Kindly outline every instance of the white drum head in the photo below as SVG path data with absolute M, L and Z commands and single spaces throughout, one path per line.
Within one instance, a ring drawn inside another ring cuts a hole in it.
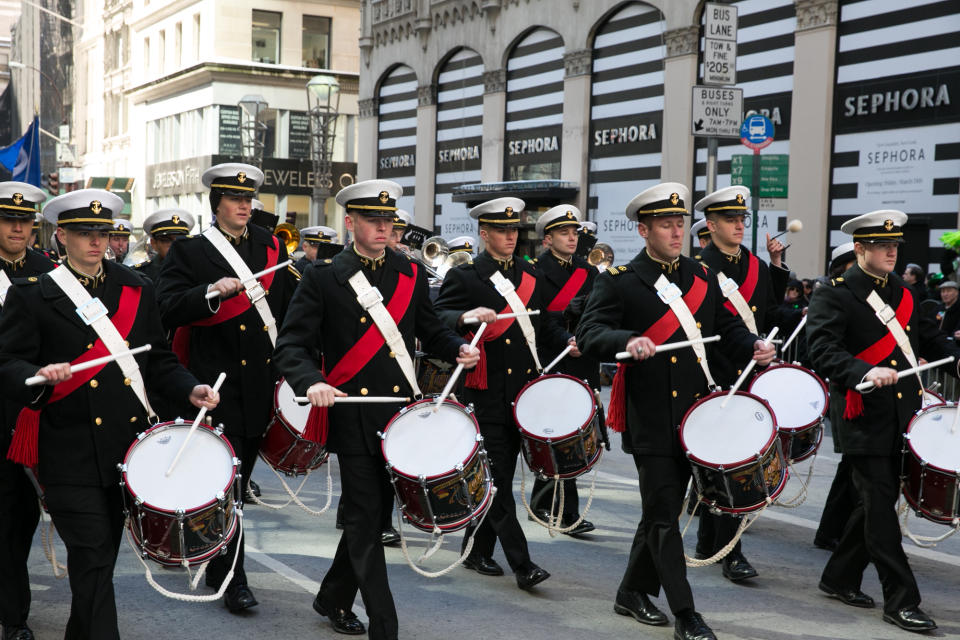
M 477 443 L 478 430 L 475 424 L 465 412 L 455 405 L 445 403 L 435 412 L 436 402 L 424 402 L 396 417 L 387 428 L 384 435 L 383 451 L 388 463 L 395 470 L 411 477 L 440 475 L 453 471 L 457 465 L 467 462 Z
M 224 492 L 228 487 L 234 472 L 232 454 L 228 445 L 208 429 L 198 427 L 169 477 L 165 475 L 188 433 L 191 424 L 162 426 L 155 429 L 133 447 L 126 459 L 126 481 L 133 494 L 156 508 L 170 511 L 194 509 L 213 500 L 219 492 Z
M 574 433 L 590 419 L 594 409 L 593 395 L 589 389 L 577 381 L 564 377 L 542 377 L 522 391 L 516 400 L 515 412 L 518 425 L 524 430 L 542 439 L 559 439 Z
M 951 433 L 957 407 L 937 406 L 924 410 L 914 418 L 908 430 L 910 446 L 919 458 L 926 463 L 948 471 L 960 472 L 960 426 L 955 432 Z
M 764 450 L 776 430 L 772 414 L 758 399 L 738 394 L 732 396 L 726 407 L 721 410 L 720 405 L 727 396 L 723 394 L 710 398 L 699 404 L 687 415 L 681 428 L 682 439 L 687 451 L 706 463 L 717 465 L 729 465 L 753 458 Z
M 281 382 L 277 392 L 277 402 L 279 413 L 291 428 L 302 434 L 305 429 L 311 406 L 310 404 L 301 405 L 294 400 L 295 394 L 290 385 L 285 380 Z
M 770 404 L 780 428 L 793 429 L 809 425 L 823 417 L 826 409 L 827 397 L 819 380 L 811 373 L 805 370 L 792 367 L 782 366 L 771 368 L 757 375 L 750 387 L 749 392 L 762 398 Z

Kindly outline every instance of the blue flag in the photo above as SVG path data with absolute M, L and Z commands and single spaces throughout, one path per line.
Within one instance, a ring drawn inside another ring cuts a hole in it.
M 10 145 L 0 149 L 0 164 L 13 174 L 10 180 L 24 182 L 42 188 L 41 177 L 40 127 L 38 117 L 35 117 L 23 136 Z

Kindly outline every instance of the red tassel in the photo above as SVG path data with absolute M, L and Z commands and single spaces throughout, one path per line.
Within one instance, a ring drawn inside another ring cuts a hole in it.
M 864 413 L 864 407 L 862 395 L 858 392 L 852 389 L 848 389 L 846 393 L 846 406 L 843 417 L 847 420 L 852 420 L 861 417 Z
M 488 390 L 487 379 L 486 354 L 483 340 L 481 339 L 477 346 L 479 353 L 479 360 L 476 366 L 466 375 L 464 384 L 467 388 L 479 390 Z
M 171 348 L 183 367 L 186 368 L 189 366 L 190 327 L 183 326 L 176 329 L 174 335 Z
M 38 460 L 38 440 L 40 411 L 23 408 L 18 416 L 15 429 L 10 446 L 7 453 L 7 459 L 30 468 L 36 468 Z
M 327 407 L 320 407 L 312 406 L 309 412 L 307 422 L 302 437 L 306 440 L 324 445 L 326 444 L 329 427 L 329 412 Z
M 606 416 L 606 424 L 609 429 L 622 434 L 625 430 L 625 368 L 623 364 L 618 364 L 616 373 L 613 379 L 609 406 Z

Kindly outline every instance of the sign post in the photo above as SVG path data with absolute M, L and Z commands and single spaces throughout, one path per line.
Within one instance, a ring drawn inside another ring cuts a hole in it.
M 758 239 L 760 190 L 760 150 L 771 144 L 774 139 L 774 125 L 768 118 L 759 114 L 752 114 L 742 122 L 740 135 L 742 144 L 753 149 L 751 199 L 753 214 L 751 251 L 756 255 Z
M 704 48 L 702 54 L 703 71 L 702 80 L 705 85 L 723 86 L 736 84 L 736 75 L 738 12 L 737 7 L 725 4 L 707 2 L 704 6 Z M 717 124 L 717 128 L 724 127 L 724 132 L 698 132 L 697 122 L 710 121 L 711 113 L 702 113 L 698 115 L 697 89 L 707 89 L 711 87 L 694 87 L 693 136 L 707 136 L 706 192 L 710 193 L 716 189 L 718 137 L 727 137 L 725 125 Z M 742 113 L 742 90 L 724 88 L 720 90 L 724 92 L 733 91 L 739 92 L 737 112 Z M 729 109 L 724 115 L 733 115 L 733 109 Z M 719 116 L 723 111 L 715 111 L 713 116 Z

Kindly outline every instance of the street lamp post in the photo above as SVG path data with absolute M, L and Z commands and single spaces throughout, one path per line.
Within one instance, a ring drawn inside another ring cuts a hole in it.
M 336 78 L 328 75 L 316 75 L 306 85 L 310 127 L 311 155 L 314 177 L 314 181 L 309 218 L 309 225 L 326 224 L 325 215 L 325 203 L 331 194 L 332 180 L 332 162 L 333 146 L 340 99 L 340 87 Z
M 258 167 L 262 166 L 265 144 L 266 124 L 261 121 L 261 117 L 265 113 L 269 106 L 266 100 L 260 95 L 250 94 L 242 97 L 238 104 L 240 111 L 239 123 L 241 135 L 241 145 L 245 162 Z

